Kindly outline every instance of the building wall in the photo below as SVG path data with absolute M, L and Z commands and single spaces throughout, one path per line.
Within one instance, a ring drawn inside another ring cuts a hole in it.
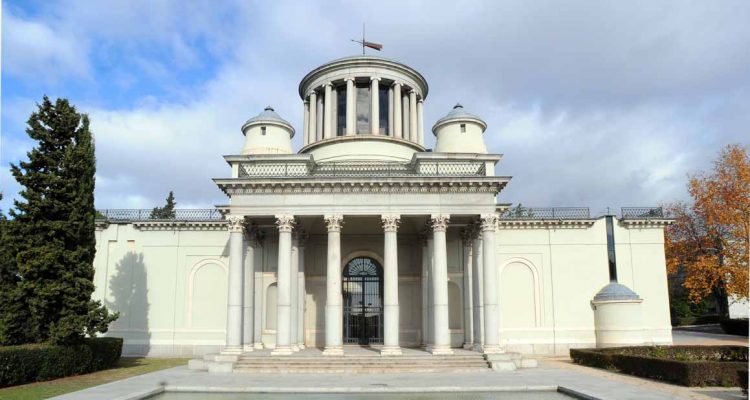
M 218 351 L 224 343 L 226 321 L 228 234 L 225 228 L 214 230 L 139 230 L 128 224 L 112 224 L 98 232 L 94 297 L 122 315 L 112 326 L 108 334 L 125 338 L 125 354 L 187 356 Z M 496 257 L 500 307 L 500 337 L 508 350 L 544 354 L 566 354 L 570 347 L 595 347 L 594 319 L 591 298 L 609 282 L 604 219 L 599 219 L 589 227 L 501 227 L 496 236 Z M 630 228 L 617 223 L 615 232 L 619 282 L 628 286 L 641 296 L 645 340 L 650 343 L 671 343 L 662 228 Z M 416 346 L 422 341 L 422 244 L 416 236 L 399 235 L 399 297 L 402 346 Z M 277 235 L 269 233 L 262 246 L 255 249 L 255 332 L 264 346 L 273 347 L 275 343 Z M 326 254 L 326 235 L 311 235 L 305 246 L 306 292 L 305 339 L 307 346 L 322 346 L 324 341 Z M 458 347 L 464 342 L 463 295 L 465 251 L 460 238 L 460 227 L 449 227 L 447 234 L 449 292 L 449 323 L 452 345 Z M 341 235 L 342 267 L 353 256 L 367 255 L 383 262 L 383 235 Z

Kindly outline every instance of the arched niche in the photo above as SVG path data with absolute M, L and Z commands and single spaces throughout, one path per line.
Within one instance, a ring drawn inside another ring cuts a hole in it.
M 448 294 L 449 316 L 449 329 L 461 329 L 463 326 L 463 302 L 461 289 L 457 283 L 452 281 L 448 283 Z
M 501 300 L 500 313 L 501 329 L 521 329 L 540 327 L 543 319 L 542 312 L 542 300 L 539 273 L 535 265 L 528 260 L 521 258 L 514 258 L 507 261 L 499 270 L 499 284 Z
M 274 331 L 277 327 L 277 283 L 272 283 L 267 287 L 266 292 L 265 322 L 264 329 Z
M 219 259 L 206 259 L 198 262 L 191 268 L 188 279 L 188 289 L 187 324 L 189 328 L 216 329 L 224 329 L 226 322 L 227 300 L 227 266 Z

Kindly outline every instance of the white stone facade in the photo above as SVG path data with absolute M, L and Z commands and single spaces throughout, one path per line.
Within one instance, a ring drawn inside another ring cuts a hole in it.
M 541 209 L 517 215 L 494 200 L 511 178 L 494 174 L 500 155 L 487 154 L 482 138 L 486 123 L 458 107 L 435 125 L 440 152 L 425 152 L 422 116 L 428 85 L 419 73 L 400 63 L 373 57 L 355 57 L 327 63 L 307 75 L 299 86 L 305 112 L 303 149 L 291 155 L 293 128 L 270 108 L 245 124 L 246 143 L 240 155 L 224 157 L 231 166 L 231 177 L 214 180 L 229 198 L 229 204 L 212 211 L 179 211 L 175 219 L 158 221 L 132 211 L 109 210 L 97 225 L 96 297 L 121 314 L 108 334 L 125 337 L 125 354 L 190 356 L 221 351 L 230 355 L 270 347 L 278 355 L 291 354 L 304 347 L 320 347 L 329 356 L 343 355 L 349 345 L 371 345 L 387 355 L 399 355 L 402 347 L 423 347 L 435 354 L 447 354 L 460 346 L 489 354 L 516 351 L 529 354 L 566 354 L 570 347 L 644 343 L 671 343 L 663 237 L 664 219 L 638 215 L 615 219 L 611 253 L 605 219 L 558 210 L 556 217 Z M 595 295 L 613 279 L 640 295 L 631 308 L 593 302 Z M 608 267 L 609 253 L 616 254 L 616 274 Z

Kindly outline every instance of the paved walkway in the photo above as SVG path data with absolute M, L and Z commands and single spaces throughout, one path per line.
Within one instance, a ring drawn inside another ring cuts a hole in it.
M 721 333 L 715 333 L 704 331 L 703 332 L 696 330 L 694 331 L 690 330 L 674 329 L 672 333 L 673 335 L 673 344 L 678 345 L 739 345 L 748 346 L 748 337 L 733 335 L 728 335 Z

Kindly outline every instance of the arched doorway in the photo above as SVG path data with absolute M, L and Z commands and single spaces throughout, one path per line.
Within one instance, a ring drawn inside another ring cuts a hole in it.
M 342 282 L 344 306 L 343 337 L 344 343 L 366 345 L 383 343 L 383 276 L 382 267 L 375 259 L 368 257 L 356 257 L 349 261 L 344 268 Z

